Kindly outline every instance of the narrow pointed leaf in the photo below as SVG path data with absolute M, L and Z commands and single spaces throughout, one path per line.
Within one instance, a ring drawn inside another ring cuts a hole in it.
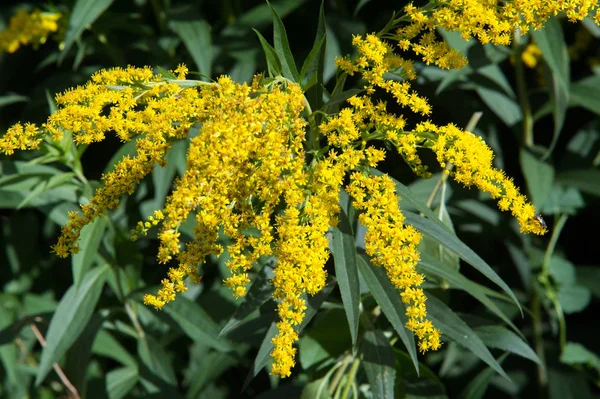
M 322 1 L 320 6 L 319 19 L 316 36 L 313 47 L 302 66 L 300 77 L 301 83 L 307 99 L 314 110 L 322 109 L 323 101 L 323 92 L 324 76 L 325 60 L 327 45 L 327 37 L 326 24 L 324 12 L 324 1 Z M 321 116 L 315 115 L 317 125 L 321 122 Z
M 375 330 L 370 330 L 365 333 L 362 347 L 363 359 L 363 364 L 371 390 L 373 399 L 394 399 L 394 385 L 396 376 L 395 357 L 392 347 L 381 331 Z
M 142 364 L 146 369 L 141 370 L 142 377 L 145 381 L 145 385 L 160 391 L 164 396 L 169 396 L 169 391 L 175 391 L 175 387 L 177 383 L 175 372 L 170 358 L 168 354 L 160 343 L 150 335 L 146 335 L 143 339 L 138 339 L 138 354 Z
M 340 227 L 333 229 L 332 250 L 335 266 L 336 275 L 351 335 L 353 348 L 356 344 L 358 335 L 359 319 L 360 289 L 358 273 L 355 239 L 346 213 L 342 211 L 340 214 Z
M 483 399 L 486 391 L 494 376 L 495 372 L 492 368 L 486 367 L 483 371 L 478 374 L 464 389 L 459 396 L 460 399 Z M 505 353 L 498 359 L 498 363 L 501 365 L 508 355 L 509 354 Z
M 226 335 L 228 333 L 240 325 L 242 321 L 270 299 L 273 291 L 273 286 L 270 282 L 271 278 L 274 276 L 272 264 L 267 263 L 263 267 L 253 281 L 251 286 L 243 300 L 229 320 L 219 333 L 219 337 Z
M 200 73 L 210 78 L 212 71 L 212 51 L 211 28 L 207 21 L 200 19 L 199 20 L 179 21 L 172 21 L 170 25 L 174 32 L 180 37 L 189 53 L 192 57 Z
M 177 324 L 192 340 L 199 341 L 219 351 L 228 351 L 232 349 L 229 343 L 224 339 L 219 339 L 219 329 L 217 325 L 203 309 L 198 304 L 183 296 L 179 296 L 177 300 L 169 303 L 162 310 L 171 317 Z
M 454 234 L 454 232 L 438 218 L 436 214 L 422 201 L 413 193 L 411 189 L 392 177 L 388 175 L 395 184 L 395 189 L 400 198 L 400 204 L 402 208 L 403 201 L 408 202 L 420 212 L 438 226 L 448 231 L 449 233 Z M 376 169 L 372 168 L 371 172 L 376 175 L 381 177 L 384 173 Z
M 271 339 L 276 335 L 277 331 L 275 323 L 272 323 L 262 343 L 258 353 L 244 382 L 242 392 L 252 380 L 268 363 L 270 359 L 270 354 L 273 349 L 273 345 Z M 309 296 L 307 300 L 307 308 L 304 319 L 298 327 L 298 332 L 301 332 L 312 319 L 315 315 L 336 285 L 336 280 L 329 278 L 325 287 L 320 292 L 313 296 Z
M 450 285 L 462 290 L 472 296 L 485 306 L 488 309 L 496 315 L 517 332 L 520 333 L 520 331 L 496 304 L 481 290 L 479 285 L 471 281 L 455 270 L 442 264 L 434 259 L 424 254 L 421 254 L 421 259 L 418 266 L 428 273 L 430 273 L 446 280 Z
M 113 0 L 77 0 L 72 10 L 66 34 L 64 39 L 62 51 L 58 57 L 58 61 L 62 62 L 75 41 L 79 39 L 84 30 L 89 26 L 112 4 Z
M 137 367 L 123 367 L 111 371 L 107 373 L 105 378 L 108 397 L 110 399 L 121 399 L 126 397 L 139 381 L 139 375 Z
M 274 49 L 281 62 L 283 76 L 295 82 L 299 82 L 299 76 L 289 44 L 284 24 L 273 7 L 268 3 L 272 13 L 273 23 L 273 33 Z
M 430 295 L 427 300 L 427 317 L 441 332 L 455 342 L 469 350 L 486 363 L 502 376 L 508 379 L 508 377 L 502 368 L 476 333 L 446 305 L 434 296 Z
M 45 378 L 55 362 L 59 360 L 71 346 L 83 331 L 92 316 L 104 285 L 109 266 L 105 265 L 89 271 L 84 278 L 79 287 L 71 286 L 61 300 L 50 322 L 46 336 L 46 347 L 43 349 L 36 378 L 36 385 L 40 384 Z
M 282 74 L 282 64 L 280 59 L 274 48 L 270 45 L 260 32 L 255 29 L 252 30 L 257 34 L 266 57 L 268 71 L 270 76 L 274 77 Z
M 474 330 L 487 347 L 503 350 L 507 352 L 510 352 L 533 361 L 534 362 L 542 365 L 541 361 L 533 349 L 517 335 L 511 331 L 501 326 L 491 325 L 487 326 L 481 326 L 474 329 Z
M 83 278 L 87 273 L 96 255 L 102 241 L 107 224 L 107 219 L 104 217 L 97 218 L 91 223 L 83 227 L 81 232 L 79 244 L 80 246 L 80 251 L 76 254 L 72 256 L 72 272 L 75 287 L 79 286 Z
M 406 309 L 405 305 L 402 303 L 399 292 L 394 288 L 385 273 L 384 269 L 372 266 L 365 256 L 365 255 L 358 256 L 358 268 L 371 293 L 381 308 L 386 317 L 397 332 L 412 360 L 418 373 L 418 362 L 416 346 L 413 335 L 405 327 L 407 320 L 405 313 Z
M 440 227 L 437 223 L 411 212 L 405 211 L 406 223 L 413 225 L 419 231 L 430 236 L 443 245 L 457 254 L 465 261 L 483 274 L 489 279 L 500 287 L 503 291 L 507 293 L 522 312 L 521 307 L 515 295 L 509 287 L 487 263 L 457 237 L 449 232 L 446 227 Z

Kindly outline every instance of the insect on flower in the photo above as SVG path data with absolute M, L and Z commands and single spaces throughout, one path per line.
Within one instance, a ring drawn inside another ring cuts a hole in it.
M 539 215 L 534 216 L 534 219 L 545 229 L 547 229 L 547 225 L 543 218 L 542 218 L 541 214 L 537 214 Z

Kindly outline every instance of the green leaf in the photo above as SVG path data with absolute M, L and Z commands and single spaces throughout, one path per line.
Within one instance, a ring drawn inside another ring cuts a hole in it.
M 275 323 L 272 323 L 263 340 L 261 346 L 257 355 L 244 382 L 242 390 L 243 391 L 253 379 L 268 363 L 270 359 L 270 354 L 273 348 L 271 340 L 277 333 L 277 329 Z M 307 298 L 307 308 L 304 319 L 298 327 L 298 332 L 301 332 L 312 319 L 315 315 L 336 285 L 335 280 L 329 278 L 324 288 L 318 293 Z
M 139 381 L 139 375 L 137 367 L 123 367 L 109 371 L 106 375 L 106 386 L 108 397 L 110 399 L 121 399 L 126 397 Z
M 411 189 L 392 177 L 388 175 L 395 184 L 395 189 L 400 198 L 401 204 L 401 210 L 402 208 L 402 201 L 408 202 L 411 205 L 439 227 L 454 235 L 454 231 L 440 220 L 436 214 L 428 207 L 426 203 L 419 199 Z M 386 174 L 376 169 L 372 168 L 370 170 L 375 176 L 381 176 Z
M 582 107 L 600 116 L 600 76 L 596 75 L 592 75 L 576 82 L 571 85 L 570 90 L 569 105 Z
M 273 0 L 268 4 L 263 3 L 254 7 L 240 16 L 237 23 L 243 26 L 259 28 L 258 27 L 266 25 L 272 21 L 270 17 L 269 9 L 272 8 L 276 9 L 278 13 L 281 17 L 284 17 L 292 12 L 306 2 L 306 0 L 281 0 L 277 1 Z
M 243 385 L 242 391 L 246 390 L 245 389 L 252 380 L 270 361 L 270 354 L 273 349 L 273 345 L 272 340 L 277 334 L 277 327 L 275 322 L 273 322 L 266 333 L 261 345 Z
M 569 68 L 569 59 L 567 47 L 565 41 L 560 24 L 560 21 L 556 18 L 550 18 L 545 23 L 543 29 L 539 30 L 534 30 L 532 33 L 534 40 L 542 52 L 544 59 L 553 73 L 557 74 L 557 78 L 561 84 L 568 88 L 570 79 L 569 78 L 570 73 Z
M 499 90 L 494 88 L 481 86 L 477 86 L 476 91 L 486 105 L 500 118 L 507 126 L 511 127 L 521 121 L 523 117 L 521 109 L 517 101 Z
M 539 159 L 532 154 L 525 148 L 521 148 L 520 153 L 520 158 L 521 166 L 533 204 L 539 210 L 543 208 L 545 204 L 554 181 L 555 172 L 553 167 L 549 164 Z
M 381 308 L 383 313 L 397 332 L 412 359 L 414 366 L 418 373 L 418 363 L 417 352 L 414 338 L 411 332 L 405 328 L 407 320 L 406 315 L 406 307 L 402 302 L 398 291 L 393 287 L 386 274 L 384 269 L 377 267 L 373 267 L 367 259 L 366 255 L 360 255 L 358 258 L 358 267 L 361 274 L 371 293 Z
M 288 40 L 284 24 L 275 10 L 267 0 L 267 3 L 272 11 L 273 25 L 273 33 L 274 49 L 281 62 L 283 76 L 297 83 L 300 81 L 298 72 L 295 63 L 293 55 L 290 49 Z
M 72 10 L 66 34 L 64 39 L 62 51 L 57 59 L 59 63 L 63 61 L 75 41 L 78 40 L 85 29 L 96 21 L 97 18 L 112 4 L 113 0 L 77 0 Z
M 298 354 L 303 369 L 309 369 L 318 365 L 319 368 L 329 363 L 343 354 L 352 344 L 351 338 L 349 330 L 345 328 L 347 322 L 345 312 L 340 308 L 334 308 L 332 309 L 325 309 L 317 315 L 311 325 L 300 340 Z
M 267 262 L 261 269 L 253 280 L 252 284 L 242 301 L 231 317 L 219 333 L 219 337 L 226 335 L 230 332 L 238 327 L 243 321 L 271 298 L 273 290 L 273 285 L 271 284 L 271 280 L 274 276 L 273 269 L 273 264 Z
M 223 339 L 219 339 L 219 327 L 199 305 L 184 296 L 179 296 L 176 301 L 173 301 L 164 306 L 163 311 L 171 317 L 177 324 L 192 340 L 199 341 L 219 351 L 228 351 L 232 350 L 231 346 Z
M 548 270 L 549 274 L 553 279 L 557 285 L 561 286 L 566 285 L 574 285 L 576 281 L 576 271 L 575 266 L 571 262 L 564 258 L 557 255 L 552 255 L 550 259 Z
M 84 278 L 79 287 L 71 286 L 61 300 L 50 322 L 46 336 L 46 347 L 43 349 L 36 377 L 36 385 L 40 384 L 45 378 L 55 362 L 61 358 L 84 330 L 92 315 L 105 283 L 106 275 L 109 269 L 108 264 L 89 271 Z
M 474 330 L 484 343 L 487 346 L 491 348 L 500 349 L 504 351 L 513 353 L 520 356 L 542 365 L 541 361 L 538 357 L 534 350 L 515 333 L 501 326 L 490 325 L 488 326 L 482 326 L 474 328 Z
M 28 102 L 29 98 L 28 97 L 16 94 L 5 94 L 7 95 L 0 96 L 0 108 L 9 105 L 20 102 Z
M 168 391 L 174 391 L 177 381 L 175 373 L 169 356 L 162 345 L 149 335 L 145 335 L 143 339 L 138 339 L 138 354 L 143 365 L 147 367 L 147 370 L 142 370 L 141 375 L 143 382 L 147 389 L 154 392 L 160 390 L 162 395 L 168 395 Z
M 558 299 L 565 314 L 570 314 L 580 312 L 584 310 L 588 306 L 591 301 L 591 292 L 583 286 L 579 285 L 560 285 L 558 292 Z
M 567 47 L 558 18 L 550 18 L 545 23 L 543 29 L 532 31 L 533 38 L 540 49 L 551 73 L 551 84 L 550 99 L 553 106 L 553 117 L 554 121 L 553 138 L 549 148 L 543 158 L 544 159 L 551 153 L 558 140 L 564 122 L 569 101 L 570 72 L 569 67 L 569 59 Z
M 573 215 L 577 213 L 578 210 L 585 207 L 585 202 L 579 190 L 573 187 L 563 187 L 555 183 L 552 188 L 544 205 L 540 212 L 546 214 L 558 214 L 565 213 L 569 215 Z
M 324 377 L 317 380 L 310 382 L 304 386 L 300 399 L 334 399 L 329 392 L 328 389 L 329 378 Z
M 362 346 L 363 364 L 371 390 L 372 397 L 375 399 L 394 399 L 394 386 L 396 373 L 394 352 L 390 344 L 381 331 L 375 330 L 369 330 L 365 332 Z
M 91 223 L 83 227 L 79 240 L 80 250 L 78 253 L 72 256 L 72 271 L 74 284 L 75 288 L 79 286 L 84 276 L 86 275 L 96 256 L 105 232 L 107 225 L 107 219 L 104 217 L 98 217 Z
M 343 210 L 340 214 L 340 226 L 333 229 L 332 246 L 336 275 L 352 339 L 352 345 L 355 346 L 357 341 L 358 333 L 360 312 L 359 308 L 360 302 L 360 289 L 357 265 L 357 260 L 355 240 L 348 217 Z
M 456 270 L 441 263 L 426 255 L 422 254 L 418 267 L 427 273 L 435 275 L 446 280 L 452 286 L 462 290 L 475 298 L 487 308 L 501 319 L 514 330 L 519 332 L 519 330 L 497 305 L 484 292 L 479 284 L 473 282 L 465 277 Z
M 455 270 L 459 270 L 460 266 L 460 260 L 459 256 L 428 236 L 424 236 L 419 245 L 419 252 L 423 255 L 428 255 L 448 266 L 451 267 Z M 439 220 L 450 229 L 451 233 L 455 233 L 452 221 L 445 205 L 445 201 L 440 203 L 440 205 L 434 212 L 439 216 Z
M 60 174 L 52 176 L 47 180 L 44 180 L 35 186 L 35 188 L 25 196 L 25 198 L 21 201 L 17 207 L 18 210 L 29 205 L 43 193 L 48 191 L 52 189 L 63 185 L 68 186 L 67 183 L 70 182 L 75 175 L 74 173 L 60 173 Z
M 253 29 L 257 35 L 259 39 L 264 52 L 266 58 L 269 75 L 271 77 L 282 75 L 282 64 L 280 59 L 274 48 L 269 44 L 259 31 Z
M 322 85 L 322 59 L 324 58 L 324 48 L 326 40 L 326 36 L 323 36 L 319 42 L 313 47 L 303 64 L 300 74 L 300 79 L 303 91 L 306 91 L 316 85 Z M 312 104 L 315 109 L 320 109 L 320 104 Z M 322 86 L 321 87 L 321 103 L 322 101 Z
M 137 366 L 137 363 L 134 357 L 106 330 L 101 330 L 97 335 L 92 347 L 92 352 L 97 355 L 107 357 L 120 363 L 128 368 Z
M 326 24 L 324 12 L 324 1 L 322 1 L 320 7 L 319 18 L 316 35 L 313 47 L 302 66 L 300 76 L 300 80 L 307 99 L 308 99 L 312 109 L 317 110 L 321 109 L 323 102 L 323 94 L 324 76 L 325 58 L 327 47 L 327 37 Z M 318 125 L 320 117 L 316 116 Z
M 427 301 L 427 316 L 436 327 L 445 335 L 477 356 L 502 376 L 508 379 L 508 377 L 504 371 L 475 332 L 447 306 L 433 295 L 429 295 Z
M 363 92 L 365 90 L 361 89 L 349 89 L 336 94 L 327 101 L 324 105 L 324 107 L 327 107 L 339 104 L 354 96 Z
M 443 245 L 456 253 L 465 261 L 479 271 L 498 286 L 506 293 L 507 293 L 522 312 L 520 304 L 512 291 L 508 286 L 488 264 L 471 249 L 466 245 L 457 237 L 449 232 L 445 226 L 442 228 L 436 223 L 411 212 L 405 211 L 406 223 L 413 225 L 419 231 L 430 236 Z
M 419 362 L 420 376 L 412 366 L 412 361 L 409 355 L 404 352 L 394 348 L 396 363 L 395 369 L 397 374 L 395 387 L 395 397 L 399 398 L 420 399 L 447 399 L 445 387 L 435 372 L 430 369 L 424 364 Z
M 563 185 L 577 188 L 586 193 L 591 194 L 596 196 L 600 196 L 600 169 L 582 169 L 580 170 L 576 170 L 560 173 L 556 177 L 557 182 Z
M 587 288 L 596 298 L 600 298 L 600 269 L 596 266 L 579 266 L 576 268 L 577 280 L 579 284 Z
M 210 78 L 212 75 L 212 66 L 213 50 L 211 36 L 211 28 L 207 21 L 202 18 L 197 20 L 189 20 L 171 21 L 170 26 L 175 33 L 180 37 L 193 59 L 200 73 L 205 76 Z
M 66 360 L 63 369 L 66 375 L 68 375 L 70 382 L 74 385 L 81 396 L 86 397 L 86 385 L 87 374 L 90 364 L 93 343 L 100 328 L 104 320 L 101 316 L 95 313 L 84 330 L 77 339 L 68 351 L 66 355 Z
M 480 399 L 484 398 L 485 393 L 491 381 L 495 374 L 495 372 L 492 368 L 486 367 L 483 371 L 478 374 L 463 390 L 460 394 L 458 398 L 465 399 Z M 501 365 L 508 355 L 506 353 L 498 359 L 498 363 Z
M 600 357 L 596 353 L 592 352 L 582 345 L 578 343 L 568 342 L 565 346 L 560 356 L 560 362 L 574 366 L 581 365 L 593 368 L 600 374 Z

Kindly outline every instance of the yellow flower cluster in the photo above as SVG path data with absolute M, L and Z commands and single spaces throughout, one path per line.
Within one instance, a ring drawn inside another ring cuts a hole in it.
M 368 82 L 365 88 L 368 94 L 373 94 L 376 88 L 382 89 L 393 96 L 400 105 L 410 108 L 413 112 L 428 116 L 430 112 L 430 106 L 426 100 L 413 91 L 407 81 L 399 81 L 384 78 L 384 74 L 391 72 L 402 78 L 411 80 L 416 78 L 412 62 L 404 59 L 393 52 L 393 48 L 387 43 L 381 40 L 375 34 L 369 34 L 364 38 L 360 35 L 353 36 L 353 45 L 358 49 L 358 55 L 353 61 L 346 57 L 336 59 L 338 67 L 351 75 L 357 72 Z
M 496 0 L 440 0 L 433 2 L 426 7 L 418 8 L 411 3 L 404 8 L 411 21 L 408 25 L 398 28 L 395 39 L 399 40 L 400 47 L 404 50 L 410 48 L 416 53 L 422 56 L 426 63 L 432 62 L 444 69 L 453 67 L 445 58 L 445 53 L 451 58 L 457 57 L 447 49 L 446 45 L 435 37 L 436 28 L 459 32 L 464 39 L 477 38 L 482 44 L 509 45 L 516 27 L 525 35 L 530 29 L 541 29 L 546 21 L 551 17 L 564 13 L 571 22 L 580 21 L 598 9 L 598 2 L 594 0 L 570 0 L 550 1 L 528 0 L 511 0 L 500 2 Z M 600 24 L 600 13 L 596 12 L 593 18 L 596 24 Z
M 443 168 L 450 164 L 455 166 L 454 172 L 446 169 L 446 173 L 451 174 L 456 181 L 468 187 L 474 185 L 482 191 L 489 193 L 493 199 L 499 199 L 498 205 L 501 210 L 506 211 L 510 210 L 519 223 L 522 233 L 532 233 L 540 235 L 546 233 L 546 226 L 536 217 L 535 208 L 519 190 L 511 179 L 507 177 L 502 170 L 495 169 L 492 164 L 494 154 L 481 137 L 466 131 L 462 131 L 452 124 L 437 128 L 430 124 L 426 127 L 419 125 L 416 130 L 422 130 L 435 131 L 438 135 L 432 150 L 436 153 L 438 161 Z
M 422 275 L 416 272 L 421 234 L 411 226 L 405 225 L 392 180 L 387 176 L 372 176 L 369 171 L 385 158 L 385 151 L 368 143 L 377 140 L 394 148 L 419 176 L 431 176 L 418 154 L 421 149 L 433 150 L 440 164 L 459 182 L 492 194 L 502 210 L 510 210 L 519 222 L 523 233 L 543 234 L 546 228 L 535 215 L 535 210 L 505 173 L 492 167 L 493 153 L 481 138 L 450 125 L 439 127 L 428 121 L 407 130 L 405 117 L 388 112 L 386 102 L 372 100 L 375 94 L 391 97 L 397 104 L 425 117 L 432 112 L 427 100 L 413 91 L 408 81 L 417 78 L 411 61 L 395 54 L 394 40 L 401 51 L 410 49 L 444 69 L 464 66 L 464 57 L 436 39 L 434 28 L 440 26 L 486 42 L 503 43 L 515 25 L 539 27 L 530 18 L 546 18 L 562 10 L 574 20 L 596 8 L 585 1 L 562 1 L 534 8 L 532 1 L 523 0 L 499 4 L 495 1 L 452 0 L 439 1 L 427 9 L 405 8 L 411 23 L 392 34 L 353 36 L 358 56 L 337 59 L 337 65 L 348 75 L 358 74 L 364 79 L 366 94 L 349 98 L 347 108 L 327 117 L 318 129 L 328 147 L 322 151 L 306 151 L 306 101 L 300 87 L 280 77 L 266 81 L 257 75 L 251 85 L 234 83 L 229 77 L 221 77 L 214 83 L 186 80 L 187 68 L 182 65 L 170 75 L 157 75 L 149 68 L 119 68 L 97 72 L 88 83 L 57 96 L 58 109 L 41 128 L 30 124 L 12 126 L 0 140 L 0 151 L 8 155 L 19 149 L 38 149 L 46 133 L 55 141 L 70 131 L 77 146 L 102 141 L 108 133 L 115 133 L 123 142 L 135 140 L 136 155 L 124 157 L 103 178 L 104 184 L 79 212 L 71 212 L 54 251 L 61 257 L 78 252 L 78 240 L 82 227 L 117 207 L 123 195 L 132 194 L 136 187 L 157 165 L 165 166 L 167 152 L 177 140 L 189 140 L 185 174 L 176 180 L 164 206 L 132 229 L 132 239 L 147 235 L 151 228 L 158 227 L 159 248 L 157 257 L 160 263 L 174 262 L 156 295 L 145 295 L 144 302 L 159 309 L 187 289 L 185 281 L 200 282 L 199 268 L 209 255 L 229 254 L 227 265 L 231 275 L 224 280 L 235 296 L 245 295 L 250 271 L 261 257 L 273 256 L 278 260 L 272 281 L 279 317 L 277 334 L 273 339 L 273 374 L 287 378 L 295 362 L 298 327 L 305 318 L 307 295 L 317 294 L 326 284 L 326 264 L 330 257 L 327 231 L 338 223 L 339 193 L 348 174 L 350 179 L 347 189 L 367 231 L 365 238 L 366 251 L 375 266 L 383 267 L 406 305 L 407 327 L 418 337 L 421 352 L 440 348 L 440 332 L 427 318 Z M 180 226 L 191 218 L 195 221 L 194 236 L 187 242 L 181 242 Z
M 359 221 L 368 229 L 365 238 L 366 252 L 371 258 L 374 265 L 384 267 L 388 276 L 394 287 L 402 291 L 401 296 L 403 302 L 408 305 L 406 311 L 408 319 L 406 327 L 414 333 L 419 339 L 419 349 L 423 352 L 430 350 L 437 350 L 441 346 L 440 333 L 426 317 L 426 297 L 422 289 L 418 287 L 424 282 L 424 276 L 416 272 L 416 266 L 420 258 L 417 248 L 422 236 L 414 227 L 403 224 L 405 219 L 400 210 L 393 182 L 387 175 L 377 177 L 355 172 L 347 189 L 353 200 L 354 207 L 360 212 Z
M 45 43 L 49 35 L 59 30 L 58 20 L 62 17 L 60 13 L 45 13 L 35 10 L 30 13 L 21 9 L 15 15 L 11 17 L 7 28 L 0 32 L 0 54 L 5 53 L 13 53 L 17 51 L 19 47 L 30 44 L 36 47 Z
M 537 66 L 538 62 L 542 55 L 541 49 L 534 43 L 530 43 L 524 50 L 521 55 L 522 60 L 525 65 L 530 68 L 534 68 Z

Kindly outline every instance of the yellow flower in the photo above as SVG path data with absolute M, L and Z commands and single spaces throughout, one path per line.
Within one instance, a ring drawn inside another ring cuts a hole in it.
M 61 13 L 43 13 L 36 9 L 30 13 L 21 9 L 16 14 L 11 17 L 7 28 L 0 32 L 0 54 L 5 53 L 13 53 L 17 51 L 19 47 L 31 44 L 35 47 L 45 43 L 50 34 L 58 31 L 59 27 L 57 22 L 61 17 Z
M 366 252 L 375 266 L 384 267 L 387 275 L 394 286 L 401 291 L 401 299 L 407 305 L 406 314 L 408 320 L 406 327 L 414 333 L 419 340 L 419 347 L 422 352 L 429 350 L 436 350 L 441 346 L 440 333 L 426 318 L 425 294 L 419 286 L 424 282 L 424 276 L 416 272 L 416 266 L 420 258 L 417 247 L 421 239 L 421 234 L 411 226 L 403 224 L 405 219 L 400 210 L 393 182 L 386 174 L 380 177 L 369 176 L 359 172 L 354 172 L 351 177 L 351 182 L 347 189 L 353 200 L 354 207 L 360 212 L 359 220 L 367 229 L 365 237 L 365 246 Z

